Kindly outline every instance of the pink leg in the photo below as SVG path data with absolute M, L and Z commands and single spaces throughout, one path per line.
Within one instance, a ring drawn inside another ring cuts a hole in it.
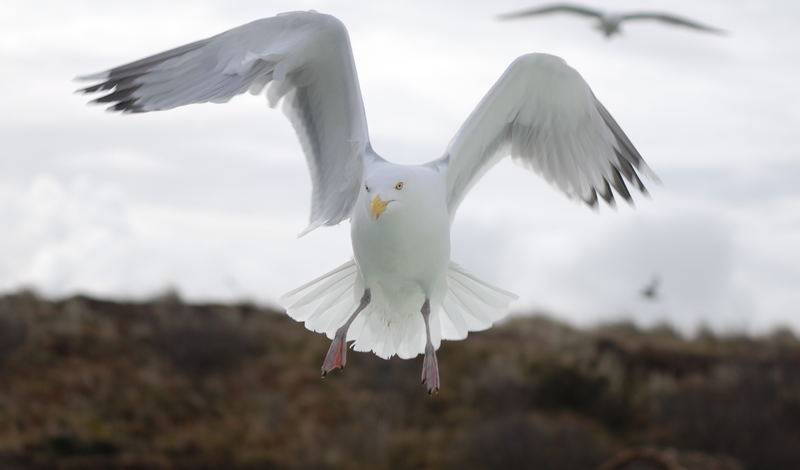
M 369 303 L 371 299 L 370 289 L 366 289 L 361 299 L 359 306 L 343 326 L 338 329 L 326 355 L 321 370 L 321 374 L 323 378 L 331 371 L 337 368 L 343 369 L 346 364 L 347 342 L 347 333 L 351 323 L 356 317 Z
M 430 308 L 429 301 L 427 298 L 421 309 L 426 329 L 426 338 L 427 338 L 421 378 L 422 383 L 426 386 L 429 395 L 440 390 L 440 382 L 437 356 L 431 340 L 429 322 Z
M 337 368 L 343 369 L 346 364 L 346 360 L 347 344 L 346 340 L 347 330 L 343 327 L 337 330 L 335 337 L 330 346 L 325 358 L 321 369 L 322 371 L 322 377 L 326 377 L 329 372 Z

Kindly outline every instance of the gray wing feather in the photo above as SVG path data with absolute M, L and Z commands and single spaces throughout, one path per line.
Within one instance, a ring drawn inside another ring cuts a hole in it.
M 725 32 L 724 30 L 710 26 L 682 17 L 666 13 L 646 12 L 641 12 L 635 13 L 626 14 L 621 17 L 624 20 L 655 20 L 664 22 L 675 25 L 687 27 L 708 32 L 718 33 L 720 34 Z
M 293 125 L 303 148 L 313 184 L 310 224 L 303 234 L 322 225 L 334 225 L 349 217 L 361 183 L 363 163 L 369 144 L 365 115 L 347 31 L 340 21 L 332 16 L 311 12 L 293 12 L 255 21 L 211 37 L 79 79 L 100 82 L 79 90 L 85 93 L 109 92 L 92 102 L 110 104 L 109 110 L 130 113 L 164 110 L 189 104 L 207 102 L 223 103 L 242 93 L 260 94 L 268 85 L 267 96 L 272 107 L 283 101 L 282 109 Z
M 529 54 L 515 60 L 474 110 L 450 143 L 444 157 L 432 163 L 446 172 L 448 206 L 452 217 L 466 193 L 489 168 L 509 154 L 515 163 L 536 172 L 570 197 L 579 198 L 593 208 L 598 204 L 598 196 L 611 205 L 615 204 L 614 192 L 628 202 L 633 202 L 629 185 L 646 194 L 646 189 L 638 174 L 644 174 L 656 180 L 639 153 L 617 123 L 595 96 L 581 76 L 560 58 L 544 54 Z
M 585 16 L 602 18 L 604 12 L 594 9 L 572 4 L 563 3 L 561 4 L 555 4 L 503 14 L 498 16 L 499 19 L 512 19 L 554 13 L 573 13 Z

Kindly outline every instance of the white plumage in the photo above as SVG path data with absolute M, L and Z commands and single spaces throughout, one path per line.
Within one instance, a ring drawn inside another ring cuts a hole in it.
M 492 286 L 472 276 L 454 263 L 448 265 L 446 284 L 448 288 L 441 303 L 441 308 L 432 313 L 432 342 L 437 350 L 442 340 L 461 340 L 467 337 L 468 332 L 485 330 L 506 314 L 509 302 L 515 299 L 516 295 Z M 334 270 L 284 295 L 282 301 L 291 317 L 304 323 L 309 330 L 325 334 L 332 340 L 337 328 L 342 325 L 358 303 L 360 293 L 363 286 L 356 263 L 351 260 Z M 426 339 L 423 318 L 417 313 L 423 299 L 411 297 L 408 301 L 408 311 L 398 307 L 391 310 L 379 293 L 374 295 L 371 304 L 354 321 L 348 333 L 347 341 L 353 341 L 353 347 L 356 351 L 373 352 L 386 360 L 395 354 L 402 359 L 410 359 L 424 351 Z
M 350 219 L 354 259 L 281 298 L 289 316 L 334 340 L 323 364 L 323 374 L 345 364 L 348 340 L 357 351 L 371 351 L 382 357 L 412 358 L 424 352 L 422 379 L 430 392 L 440 388 L 435 351 L 443 340 L 464 339 L 469 332 L 485 329 L 504 316 L 515 296 L 469 275 L 450 260 L 450 225 L 460 202 L 484 172 L 507 154 L 525 168 L 534 170 L 567 195 L 595 206 L 599 197 L 613 205 L 612 187 L 623 199 L 632 200 L 627 184 L 645 192 L 637 172 L 649 172 L 640 155 L 579 74 L 560 58 L 544 54 L 528 54 L 515 60 L 467 119 L 441 157 L 423 165 L 396 165 L 372 151 L 347 31 L 337 18 L 314 12 L 295 12 L 255 21 L 204 40 L 83 78 L 100 82 L 81 90 L 88 93 L 110 91 L 94 102 L 110 103 L 112 111 L 148 112 L 201 102 L 222 102 L 247 91 L 256 94 L 266 91 L 271 107 L 281 102 L 303 146 L 313 185 L 310 223 L 306 231 Z

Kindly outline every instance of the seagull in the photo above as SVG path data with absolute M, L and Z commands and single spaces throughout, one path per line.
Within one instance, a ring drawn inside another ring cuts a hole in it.
M 301 143 L 312 182 L 310 223 L 301 235 L 322 226 L 350 221 L 353 258 L 340 266 L 280 298 L 288 315 L 312 331 L 326 334 L 331 343 L 321 368 L 322 376 L 345 365 L 349 342 L 355 351 L 372 352 L 385 360 L 395 355 L 406 360 L 424 354 L 421 379 L 430 395 L 441 387 L 436 353 L 443 340 L 462 340 L 469 332 L 487 329 L 506 314 L 515 295 L 483 281 L 450 260 L 450 229 L 459 204 L 478 179 L 504 156 L 539 174 L 567 195 L 595 208 L 601 199 L 613 207 L 616 195 L 631 203 L 630 186 L 647 195 L 639 173 L 655 178 L 634 146 L 577 71 L 559 57 L 541 53 L 526 54 L 514 60 L 465 121 L 442 155 L 422 165 L 400 165 L 383 158 L 372 148 L 348 34 L 343 22 L 332 16 L 311 11 L 286 13 L 248 23 L 210 37 L 79 79 L 94 83 L 78 91 L 103 94 L 92 102 L 108 104 L 111 112 L 144 113 L 204 102 L 223 103 L 244 92 L 258 95 L 264 92 L 271 108 L 281 104 Z
M 660 279 L 656 274 L 652 279 L 646 286 L 644 286 L 640 292 L 641 295 L 644 299 L 652 301 L 657 301 L 659 296 L 659 289 Z
M 655 20 L 674 25 L 687 27 L 701 31 L 722 34 L 723 30 L 708 26 L 691 20 L 667 13 L 655 12 L 638 12 L 625 14 L 604 12 L 600 10 L 573 4 L 564 3 L 550 5 L 499 15 L 499 19 L 506 20 L 553 13 L 572 13 L 584 16 L 597 18 L 599 22 L 594 26 L 608 38 L 621 33 L 621 25 L 622 21 L 641 20 Z

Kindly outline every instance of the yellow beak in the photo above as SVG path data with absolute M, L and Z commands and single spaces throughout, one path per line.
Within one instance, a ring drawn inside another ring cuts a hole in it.
M 373 217 L 376 221 L 380 216 L 386 209 L 388 205 L 393 200 L 385 201 L 381 200 L 380 196 L 376 196 L 373 200 L 371 206 L 371 211 Z

